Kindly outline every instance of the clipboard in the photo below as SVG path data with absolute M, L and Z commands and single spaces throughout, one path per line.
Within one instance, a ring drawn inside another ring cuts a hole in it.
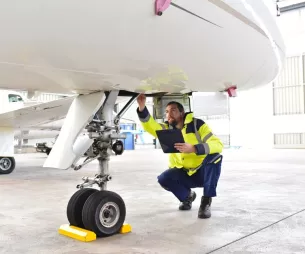
M 181 152 L 174 147 L 175 143 L 185 143 L 182 133 L 183 132 L 179 129 L 172 129 L 168 130 L 160 130 L 156 131 L 161 147 L 164 153 L 179 153 Z

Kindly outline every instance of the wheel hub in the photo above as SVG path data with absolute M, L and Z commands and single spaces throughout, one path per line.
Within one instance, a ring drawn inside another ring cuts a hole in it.
M 99 216 L 101 224 L 105 227 L 110 228 L 114 226 L 118 221 L 120 216 L 120 212 L 119 208 L 117 204 L 113 202 L 108 202 L 104 204 L 100 211 L 100 216 Z
M 0 159 L 0 166 L 1 170 L 4 170 L 5 171 L 10 169 L 12 164 L 11 160 L 7 158 L 4 158 Z

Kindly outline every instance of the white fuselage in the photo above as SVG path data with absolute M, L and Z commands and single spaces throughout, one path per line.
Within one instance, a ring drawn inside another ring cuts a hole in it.
M 283 41 L 275 22 L 275 14 L 270 13 L 263 0 L 177 0 L 165 10 L 162 16 L 154 15 L 154 0 L 137 0 L 133 1 L 119 0 L 60 0 L 47 1 L 41 0 L 31 0 L 25 1 L 5 0 L 1 2 L 0 15 L 0 28 L 1 32 L 0 49 L 0 88 L 18 89 L 34 91 L 89 93 L 93 91 L 121 89 L 129 91 L 150 93 L 157 92 L 221 91 L 233 85 L 241 89 L 269 83 L 276 77 L 285 54 Z

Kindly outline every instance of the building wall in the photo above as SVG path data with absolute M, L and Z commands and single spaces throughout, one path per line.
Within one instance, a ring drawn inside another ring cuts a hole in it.
M 203 120 L 211 129 L 214 135 L 217 135 L 222 141 L 226 148 L 230 146 L 230 119 L 228 103 L 228 96 L 224 93 L 209 93 L 195 92 L 191 98 L 191 109 L 195 117 Z
M 276 19 L 282 34 L 283 34 L 283 38 L 285 43 L 287 52 L 287 56 L 294 56 L 302 54 L 305 52 L 305 8 L 301 8 L 299 9 L 285 12 L 280 14 L 280 16 Z
M 305 133 L 305 89 L 304 91 L 305 80 L 305 8 L 299 9 L 282 13 L 278 19 L 278 23 L 282 32 L 287 49 L 287 58 L 285 64 L 281 73 L 273 84 L 273 92 L 274 110 L 273 119 L 274 141 L 273 143 L 275 148 L 305 148 L 305 141 L 304 137 Z
M 236 98 L 230 98 L 230 142 L 231 146 L 240 146 L 246 148 L 257 148 L 261 149 L 280 148 L 305 148 L 305 104 L 304 75 L 305 71 L 304 56 L 296 56 L 288 57 L 279 76 L 273 83 L 247 91 L 239 91 Z
M 305 97 L 304 82 L 305 68 L 304 55 L 300 55 L 296 56 L 288 57 L 283 70 L 281 74 L 275 82 L 274 81 L 273 88 L 274 114 L 273 118 L 274 140 L 274 146 L 277 148 L 305 148 L 305 142 L 304 138 L 305 128 Z
M 304 88 L 305 72 L 305 8 L 282 13 L 277 19 L 281 31 L 286 45 L 287 57 L 280 74 L 273 82 L 262 87 L 243 92 L 238 91 L 238 97 L 230 99 L 230 136 L 231 146 L 241 146 L 245 148 L 256 148 L 260 149 L 281 148 L 305 148 L 305 100 L 304 102 L 305 92 Z
M 272 148 L 273 139 L 272 118 L 273 111 L 272 102 L 272 86 L 269 84 L 264 86 L 246 91 L 239 91 L 236 96 L 238 97 L 230 98 L 230 124 L 231 146 L 239 146 L 244 148 L 267 149 Z

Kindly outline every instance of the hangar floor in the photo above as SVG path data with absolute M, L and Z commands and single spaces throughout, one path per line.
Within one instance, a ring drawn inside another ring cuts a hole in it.
M 126 222 L 132 224 L 132 232 L 125 235 L 118 235 L 101 239 L 88 243 L 84 243 L 58 234 L 59 226 L 66 223 L 66 206 L 69 199 L 76 190 L 76 185 L 80 183 L 82 176 L 93 176 L 97 171 L 97 162 L 91 163 L 79 171 L 50 169 L 42 167 L 46 154 L 16 154 L 17 167 L 11 175 L 0 175 L 0 253 L 84 253 L 189 253 L 305 253 L 305 197 L 304 193 L 305 179 L 305 158 L 303 150 L 285 150 L 263 151 L 241 150 L 225 150 L 222 172 L 218 189 L 218 197 L 213 199 L 212 208 L 212 218 L 205 220 L 196 219 L 202 189 L 196 189 L 197 198 L 191 211 L 183 212 L 177 210 L 178 203 L 174 196 L 160 187 L 156 180 L 157 175 L 167 167 L 167 156 L 160 150 L 138 148 L 133 151 L 126 151 L 123 155 L 111 158 L 110 167 L 113 179 L 108 185 L 108 189 L 117 192 L 124 198 L 127 208 Z

